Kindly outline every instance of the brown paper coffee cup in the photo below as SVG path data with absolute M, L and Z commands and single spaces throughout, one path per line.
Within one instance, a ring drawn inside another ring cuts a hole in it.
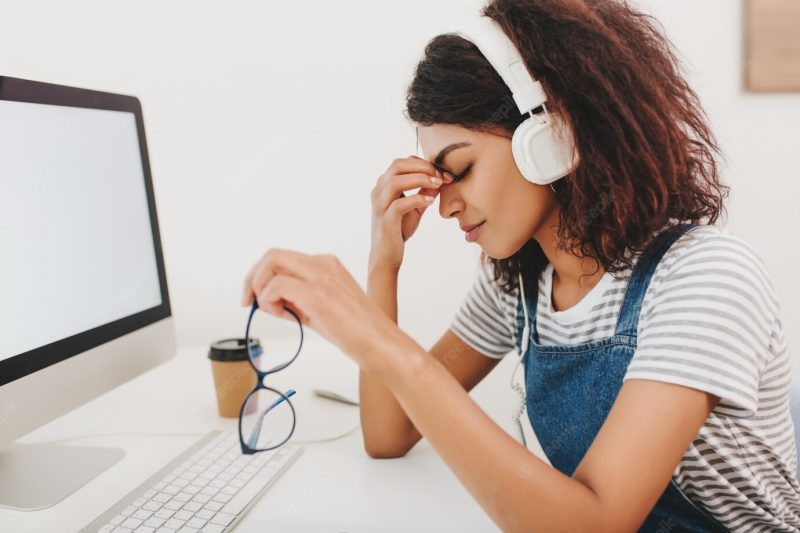
M 257 374 L 249 363 L 244 338 L 223 339 L 212 344 L 208 354 L 211 364 L 219 416 L 233 418 L 238 417 L 242 404 L 247 396 L 255 387 L 257 380 Z M 255 346 L 258 342 L 257 339 L 251 339 Z

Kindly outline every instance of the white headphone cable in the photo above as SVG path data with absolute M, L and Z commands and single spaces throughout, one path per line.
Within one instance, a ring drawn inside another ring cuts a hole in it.
M 520 296 L 523 307 L 524 317 L 521 346 L 517 361 L 511 376 L 511 387 L 517 394 L 519 401 L 519 405 L 512 417 L 518 428 L 521 441 L 527 447 L 521 420 L 520 419 L 525 409 L 525 405 L 526 399 L 525 392 L 519 384 L 515 380 L 519 367 L 523 360 L 528 349 L 530 332 L 529 323 L 528 312 L 521 273 L 519 273 L 519 282 Z

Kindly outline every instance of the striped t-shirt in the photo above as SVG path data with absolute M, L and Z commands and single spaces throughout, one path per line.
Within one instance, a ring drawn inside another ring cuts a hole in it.
M 789 408 L 790 361 L 780 318 L 780 306 L 764 264 L 752 246 L 722 228 L 712 225 L 698 227 L 681 236 L 664 255 L 652 277 L 644 298 L 637 331 L 638 344 L 624 379 L 639 378 L 679 384 L 711 393 L 721 398 L 673 473 L 677 484 L 692 499 L 732 531 L 797 531 L 800 527 L 800 486 L 796 477 L 797 454 Z M 536 329 L 540 345 L 584 343 L 612 336 L 631 272 L 607 273 L 580 302 L 562 312 L 553 310 L 551 294 L 553 267 L 549 263 L 539 277 Z M 491 263 L 483 265 L 449 327 L 465 342 L 487 356 L 499 358 L 516 349 L 518 295 L 503 293 L 494 278 Z

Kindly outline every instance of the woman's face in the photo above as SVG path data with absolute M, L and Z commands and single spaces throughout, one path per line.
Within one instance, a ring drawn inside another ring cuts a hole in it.
M 425 158 L 446 171 L 456 179 L 441 185 L 439 197 L 439 211 L 443 218 L 456 218 L 462 227 L 483 223 L 475 241 L 490 258 L 503 259 L 514 254 L 530 239 L 557 221 L 558 206 L 551 188 L 530 183 L 522 176 L 513 160 L 510 135 L 504 130 L 500 129 L 489 132 L 476 132 L 460 126 L 445 124 L 437 124 L 429 126 L 419 126 L 419 141 Z

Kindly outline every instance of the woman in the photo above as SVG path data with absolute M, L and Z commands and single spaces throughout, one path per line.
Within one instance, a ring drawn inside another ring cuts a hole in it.
M 507 83 L 475 44 L 461 35 L 443 34 L 429 42 L 408 91 L 407 114 L 416 124 L 424 156 L 395 160 L 372 191 L 373 231 L 367 294 L 334 257 L 270 249 L 247 276 L 242 305 L 251 305 L 255 294 L 262 310 L 289 318 L 284 305 L 360 364 L 361 417 L 365 449 L 371 457 L 400 457 L 424 435 L 495 522 L 504 530 L 629 531 L 796 531 L 800 525 L 800 489 L 795 473 L 797 459 L 788 404 L 790 369 L 777 298 L 763 263 L 751 246 L 716 226 L 728 188 L 720 182 L 714 157 L 718 150 L 696 96 L 683 79 L 672 48 L 652 20 L 620 1 L 495 0 L 483 10 L 515 48 L 546 94 L 547 105 L 523 116 Z M 405 242 L 414 232 L 424 211 L 438 195 L 440 216 L 457 219 L 470 241 L 480 244 L 483 267 L 447 333 L 427 352 L 397 327 L 396 287 Z M 469 392 L 509 351 L 517 351 L 524 369 L 523 441 L 535 431 L 550 465 L 496 425 L 469 397 Z M 512 146 L 512 136 L 524 120 L 560 120 L 574 159 L 560 179 L 536 183 Z

